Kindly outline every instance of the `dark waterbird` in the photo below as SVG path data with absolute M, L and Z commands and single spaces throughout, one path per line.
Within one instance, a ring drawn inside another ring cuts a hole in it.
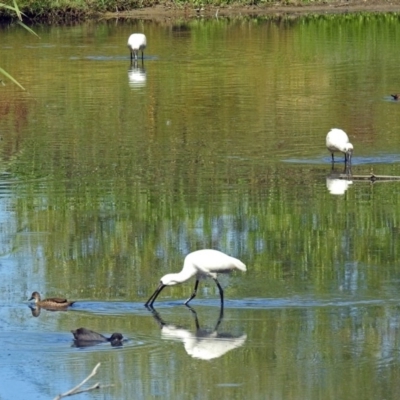
M 55 310 L 59 309 L 60 310 L 64 310 L 76 302 L 72 301 L 68 301 L 67 299 L 63 298 L 47 298 L 42 300 L 40 294 L 36 291 L 34 292 L 33 292 L 29 300 L 29 301 L 34 300 L 36 306 L 39 307 L 47 309 Z
M 75 330 L 70 330 L 74 337 L 74 341 L 77 347 L 82 347 L 95 345 L 100 343 L 109 342 L 111 343 L 111 346 L 122 346 L 123 336 L 121 333 L 116 332 L 112 334 L 109 338 L 103 335 L 88 329 L 82 327 Z
M 399 100 L 400 96 L 400 94 L 391 94 L 391 97 L 395 100 Z
M 165 286 L 171 286 L 188 281 L 191 277 L 196 276 L 196 280 L 194 290 L 190 297 L 184 304 L 186 305 L 196 296 L 199 283 L 199 280 L 210 277 L 214 280 L 219 290 L 221 302 L 223 306 L 223 290 L 217 279 L 217 273 L 228 273 L 236 269 L 237 270 L 246 271 L 246 267 L 244 263 L 237 259 L 217 250 L 209 249 L 204 249 L 190 253 L 185 257 L 184 264 L 181 272 L 168 274 L 161 278 L 159 285 L 155 291 L 145 304 L 146 307 L 153 307 L 153 304 L 157 297 Z

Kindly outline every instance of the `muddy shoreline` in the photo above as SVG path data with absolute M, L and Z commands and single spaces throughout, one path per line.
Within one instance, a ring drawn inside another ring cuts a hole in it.
M 298 0 L 288 0 L 287 5 L 281 2 L 253 5 L 233 4 L 221 6 L 208 5 L 202 6 L 197 6 L 190 4 L 181 5 L 168 0 L 160 4 L 126 11 L 119 11 L 116 4 L 114 12 L 105 12 L 93 9 L 56 6 L 47 10 L 41 10 L 38 15 L 35 10 L 21 6 L 21 10 L 25 15 L 24 22 L 29 24 L 37 22 L 50 24 L 75 23 L 82 22 L 86 20 L 125 19 L 156 20 L 154 21 L 179 22 L 201 18 L 263 18 L 267 19 L 282 18 L 294 18 L 309 15 L 316 16 L 355 13 L 367 13 L 371 14 L 386 13 L 400 14 L 400 0 L 339 0 L 327 1 L 319 0 L 306 4 Z M 14 19 L 15 15 L 8 10 L 3 14 L 0 8 L 0 23 Z
M 238 5 L 220 6 L 207 6 L 195 8 L 191 6 L 181 7 L 171 4 L 161 4 L 151 7 L 122 12 L 105 13 L 100 18 L 125 18 L 161 20 L 170 20 L 200 18 L 205 18 L 226 17 L 230 18 L 239 17 L 262 17 L 301 16 L 309 14 L 316 15 L 332 14 L 355 13 L 367 12 L 370 13 L 400 13 L 400 0 L 389 1 L 379 0 L 369 0 L 365 1 L 345 1 L 312 3 L 307 5 L 302 4 L 286 5 L 280 3 L 258 6 L 259 5 L 248 6 Z

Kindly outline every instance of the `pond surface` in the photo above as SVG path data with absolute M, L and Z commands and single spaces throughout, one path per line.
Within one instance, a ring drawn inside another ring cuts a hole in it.
M 400 102 L 392 101 L 389 94 L 400 91 L 400 23 L 397 15 L 351 15 L 290 19 L 220 19 L 183 22 L 112 21 L 60 27 L 33 26 L 41 40 L 17 26 L 1 26 L 0 64 L 26 87 L 26 93 L 10 83 L 0 87 L 0 335 L 2 343 L 0 399 L 48 399 L 73 387 L 86 377 L 98 362 L 102 363 L 93 381 L 112 386 L 80 395 L 81 399 L 389 399 L 398 397 L 400 366 L 400 182 L 332 181 L 330 155 L 325 147 L 325 136 L 332 126 L 346 130 L 354 147 L 353 174 L 400 175 Z M 226 297 L 224 317 L 220 321 L 219 292 L 212 280 L 201 283 L 191 310 L 181 305 L 193 290 L 194 281 L 162 290 L 152 313 L 143 306 L 165 273 L 180 271 L 186 253 L 203 248 L 216 248 L 244 261 L 248 270 L 220 278 Z M 71 330 L 82 326 L 107 335 L 120 331 L 126 339 L 121 348 L 106 343 L 80 349 L 73 346 Z M 64 296 L 77 302 L 67 311 L 30 310 L 27 300 L 35 289 L 45 297 Z M 144 59 L 131 66 L 126 41 L 131 32 L 144 32 L 149 40 Z M 334 171 L 344 169 L 340 156 Z

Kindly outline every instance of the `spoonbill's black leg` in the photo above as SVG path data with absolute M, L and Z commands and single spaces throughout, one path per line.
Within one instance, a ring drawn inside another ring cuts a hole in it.
M 186 305 L 196 296 L 199 283 L 199 281 L 197 278 L 195 285 L 194 290 L 192 294 L 189 299 L 188 298 L 184 304 Z

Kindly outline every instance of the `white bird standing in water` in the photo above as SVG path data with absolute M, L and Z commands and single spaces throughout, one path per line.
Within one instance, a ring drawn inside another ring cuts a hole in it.
M 335 128 L 332 128 L 328 133 L 326 137 L 326 145 L 327 149 L 331 152 L 332 156 L 332 164 L 334 161 L 334 152 L 340 152 L 344 153 L 345 159 L 345 163 L 351 163 L 351 159 L 353 151 L 353 145 L 349 141 L 347 134 L 343 130 Z
M 144 34 L 140 33 L 134 33 L 129 36 L 127 46 L 129 47 L 131 55 L 131 60 L 133 59 L 137 60 L 139 51 L 141 51 L 142 53 L 142 61 L 143 59 L 143 52 L 147 44 L 146 37 Z
M 196 295 L 200 279 L 208 277 L 213 278 L 219 290 L 221 302 L 223 306 L 223 290 L 217 279 L 217 273 L 228 273 L 236 269 L 242 271 L 246 271 L 246 265 L 237 259 L 219 251 L 211 249 L 204 249 L 190 253 L 185 257 L 184 264 L 181 272 L 168 274 L 161 278 L 159 286 L 145 304 L 145 306 L 152 307 L 154 302 L 162 290 L 166 286 L 171 286 L 182 283 L 190 279 L 191 277 L 196 276 L 196 280 L 194 290 L 190 298 L 183 304 L 187 305 Z

